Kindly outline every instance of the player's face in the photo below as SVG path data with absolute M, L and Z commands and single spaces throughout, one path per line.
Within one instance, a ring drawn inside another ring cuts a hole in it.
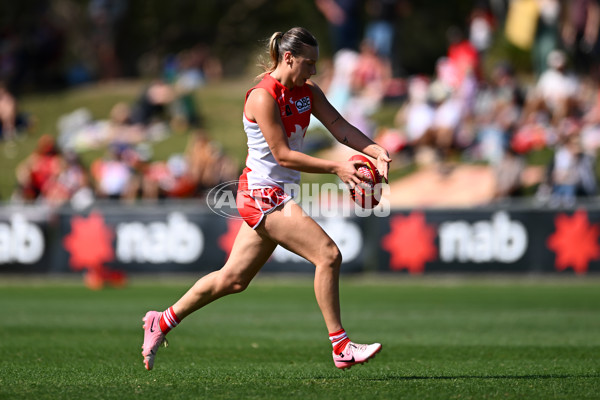
M 295 67 L 294 82 L 295 86 L 300 86 L 304 85 L 309 78 L 317 73 L 316 66 L 319 56 L 319 52 L 318 47 L 314 46 L 304 46 L 304 52 L 298 56 L 293 57 L 295 61 Z

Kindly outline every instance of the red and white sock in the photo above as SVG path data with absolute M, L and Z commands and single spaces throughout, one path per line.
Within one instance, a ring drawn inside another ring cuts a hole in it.
M 344 329 L 340 329 L 339 331 L 333 333 L 329 333 L 329 338 L 332 344 L 334 353 L 339 354 L 344 350 L 346 346 L 350 341 Z
M 171 329 L 175 327 L 181 322 L 179 318 L 175 315 L 172 307 L 170 307 L 163 312 L 161 317 L 159 321 L 161 331 L 166 335 Z

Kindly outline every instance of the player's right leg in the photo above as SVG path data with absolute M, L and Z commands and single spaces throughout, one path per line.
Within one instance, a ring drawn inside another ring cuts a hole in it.
M 227 262 L 220 270 L 209 273 L 200 279 L 171 307 L 167 310 L 171 316 L 166 319 L 178 322 L 193 312 L 217 299 L 226 295 L 239 292 L 245 289 L 271 255 L 277 245 L 270 239 L 260 235 L 245 223 L 243 223 L 237 236 Z M 165 318 L 165 314 L 154 311 L 149 311 L 144 318 L 144 341 L 142 353 L 146 369 L 152 369 L 157 350 L 165 339 L 166 332 L 162 332 L 160 320 Z
M 181 319 L 200 308 L 221 297 L 226 295 L 240 292 L 244 290 L 266 262 L 278 245 L 272 240 L 259 234 L 243 222 L 237 236 L 226 264 L 219 270 L 211 273 L 198 280 L 173 306 L 174 313 Z
M 142 355 L 144 359 L 144 365 L 147 370 L 151 370 L 153 367 L 155 357 L 159 347 L 164 343 L 165 347 L 169 344 L 166 339 L 166 334 L 161 331 L 159 322 L 162 316 L 162 313 L 155 311 L 148 311 L 143 319 L 144 339 L 142 347 Z

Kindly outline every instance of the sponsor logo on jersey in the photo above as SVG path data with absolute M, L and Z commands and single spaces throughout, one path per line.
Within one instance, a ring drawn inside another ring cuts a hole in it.
M 310 96 L 306 96 L 294 102 L 295 105 L 299 113 L 302 113 L 310 110 L 311 108 Z

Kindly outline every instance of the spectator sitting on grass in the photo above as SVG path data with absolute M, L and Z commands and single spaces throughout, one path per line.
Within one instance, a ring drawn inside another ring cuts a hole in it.
M 595 161 L 593 156 L 584 152 L 581 143 L 581 138 L 578 132 L 569 135 L 565 137 L 557 148 L 547 170 L 547 179 L 546 184 L 551 187 L 550 206 L 573 206 L 577 198 L 591 196 L 595 195 L 597 191 L 597 185 L 595 173 Z
M 61 156 L 58 151 L 54 139 L 51 135 L 45 134 L 39 138 L 36 149 L 16 167 L 17 188 L 12 198 L 28 201 L 32 201 L 41 197 L 48 183 L 57 176 L 61 169 Z
M 0 139 L 7 140 L 11 140 L 16 139 L 19 133 L 26 129 L 29 125 L 28 118 L 23 114 L 18 112 L 18 108 L 16 99 L 9 91 L 3 82 L 0 81 Z
M 91 172 L 94 182 L 94 187 L 96 195 L 100 198 L 104 198 L 116 200 L 124 200 L 133 201 L 137 196 L 138 188 L 136 184 L 132 166 L 127 161 L 127 146 L 123 145 L 113 144 L 107 150 L 106 157 L 94 161 L 91 166 Z

